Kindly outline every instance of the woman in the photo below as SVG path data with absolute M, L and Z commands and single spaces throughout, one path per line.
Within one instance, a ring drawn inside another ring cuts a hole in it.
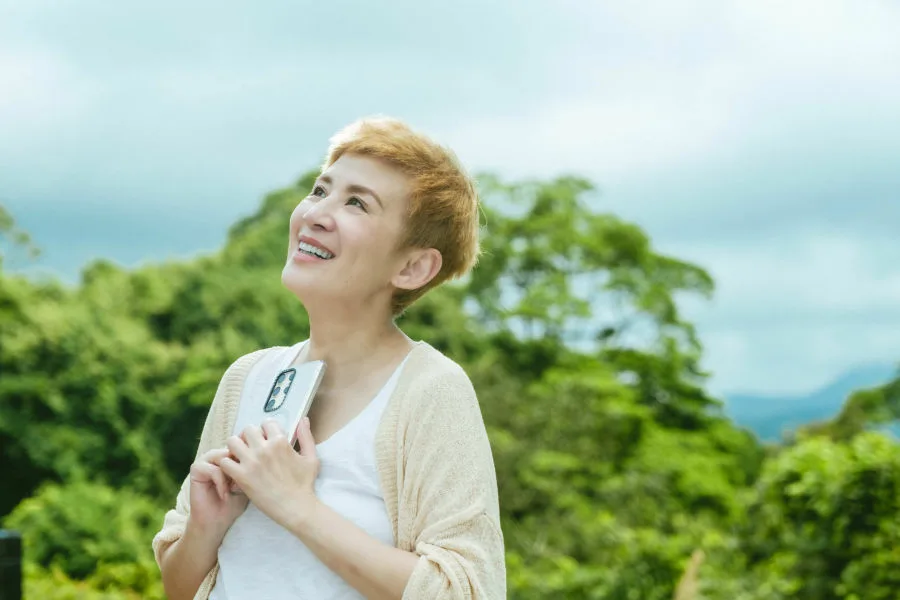
M 500 599 L 506 596 L 503 536 L 500 527 L 496 477 L 489 443 L 474 390 L 462 368 L 425 342 L 411 340 L 396 326 L 394 318 L 428 290 L 471 269 L 478 253 L 478 201 L 473 183 L 450 152 L 395 120 L 382 118 L 358 121 L 334 136 L 320 177 L 291 215 L 287 258 L 281 280 L 309 312 L 310 338 L 292 346 L 261 349 L 236 360 L 222 378 L 201 435 L 196 460 L 153 545 L 168 597 L 222 600 L 393 598 L 432 600 L 446 598 Z M 266 398 L 273 377 L 292 364 L 322 359 L 328 366 L 309 416 L 298 428 L 299 452 L 290 445 L 287 433 L 271 422 L 230 435 L 239 404 Z

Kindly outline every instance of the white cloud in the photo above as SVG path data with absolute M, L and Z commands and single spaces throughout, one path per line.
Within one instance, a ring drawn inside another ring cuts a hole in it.
M 16 133 L 16 141 L 25 141 L 29 135 L 48 132 L 53 128 L 81 117 L 88 108 L 92 91 L 89 86 L 82 85 L 65 63 L 52 53 L 38 52 L 19 53 L 5 52 L 0 48 L 0 121 L 6 136 Z
M 843 234 L 798 228 L 780 237 L 767 240 L 746 240 L 733 244 L 688 244 L 667 248 L 672 252 L 705 265 L 717 281 L 716 299 L 708 305 L 692 303 L 686 312 L 698 325 L 706 347 L 706 363 L 713 372 L 715 388 L 730 391 L 743 389 L 787 392 L 802 391 L 822 384 L 851 365 L 900 359 L 900 270 L 900 246 Z
M 237 3 L 122 5 L 88 1 L 75 4 L 0 2 L 0 161 L 5 168 L 0 197 L 11 196 L 39 239 L 43 230 L 62 256 L 114 252 L 118 240 L 143 239 L 119 251 L 132 262 L 139 251 L 158 256 L 211 246 L 229 221 L 251 210 L 264 190 L 286 183 L 319 160 L 329 133 L 352 118 L 374 112 L 395 113 L 451 143 L 469 166 L 517 176 L 549 176 L 565 171 L 590 176 L 604 191 L 597 204 L 645 226 L 661 249 L 708 266 L 720 285 L 713 305 L 691 308 L 701 326 L 717 388 L 793 389 L 817 385 L 855 361 L 900 358 L 893 331 L 899 331 L 897 252 L 891 237 L 900 227 L 900 124 L 895 113 L 900 101 L 900 4 L 884 1 L 799 0 L 788 3 L 767 0 L 612 3 L 559 2 L 552 8 L 527 2 L 428 6 L 418 3 L 311 5 L 275 1 L 264 10 Z M 77 213 L 96 224 L 99 215 L 121 215 L 122 230 L 106 238 L 62 239 Z M 207 230 L 188 235 L 148 229 L 157 221 L 194 219 L 210 212 Z M 49 224 L 63 202 L 69 216 Z
M 716 330 L 703 332 L 706 351 L 705 367 L 713 372 L 710 388 L 713 393 L 720 395 L 735 392 L 778 394 L 802 394 L 820 388 L 851 368 L 863 365 L 896 363 L 900 352 L 894 328 L 865 328 L 861 331 L 858 325 L 835 324 L 818 327 L 793 326 L 789 323 L 780 322 L 778 326 L 760 330 Z
M 514 115 L 527 124 L 556 121 L 569 102 L 582 127 L 562 129 L 575 145 L 588 146 L 589 140 L 612 151 L 621 138 L 605 135 L 608 126 L 614 131 L 634 129 L 638 141 L 653 141 L 646 131 L 660 130 L 662 142 L 669 142 L 668 132 L 677 128 L 680 141 L 692 145 L 697 137 L 716 136 L 726 126 L 741 135 L 724 142 L 754 139 L 754 132 L 769 125 L 773 116 L 779 121 L 811 115 L 815 118 L 832 110 L 852 114 L 862 106 L 893 107 L 900 96 L 900 83 L 894 66 L 900 62 L 899 8 L 888 3 L 866 5 L 842 2 L 773 3 L 759 2 L 734 3 L 693 2 L 694 11 L 680 3 L 655 2 L 612 6 L 617 12 L 612 16 L 625 31 L 607 40 L 612 25 L 595 24 L 596 37 L 584 36 L 568 42 L 565 56 L 557 56 L 557 66 L 576 92 L 559 85 L 555 102 L 525 115 L 511 107 L 509 122 Z M 503 126 L 506 140 L 515 141 L 515 123 Z M 715 127 L 702 127 L 706 119 L 719 124 L 724 116 L 728 122 Z M 641 148 L 625 144 L 626 152 Z M 495 137 L 489 129 L 484 138 Z

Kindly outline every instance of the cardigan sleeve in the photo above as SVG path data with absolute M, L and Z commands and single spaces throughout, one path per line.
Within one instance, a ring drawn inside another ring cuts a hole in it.
M 415 386 L 410 395 L 410 416 L 404 431 L 404 474 L 399 513 L 404 516 L 398 524 L 400 538 L 411 541 L 411 550 L 420 556 L 405 590 L 402 600 L 497 600 L 506 598 L 506 576 L 503 534 L 500 525 L 496 472 L 488 437 L 474 389 L 468 377 L 457 364 L 453 363 L 434 375 L 430 375 Z
M 220 381 L 203 426 L 194 459 L 215 447 L 223 445 L 230 431 L 228 429 L 236 412 L 244 379 L 252 366 L 265 350 L 259 350 L 242 356 L 236 360 L 227 368 Z M 161 559 L 163 552 L 183 535 L 190 510 L 190 477 L 188 473 L 184 479 L 175 500 L 175 506 L 166 512 L 161 530 L 153 537 L 152 547 L 157 564 L 161 566 Z

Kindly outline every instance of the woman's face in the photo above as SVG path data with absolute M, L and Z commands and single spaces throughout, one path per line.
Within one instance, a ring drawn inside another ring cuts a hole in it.
M 398 248 L 405 222 L 410 189 L 408 180 L 401 172 L 379 159 L 350 154 L 342 156 L 319 176 L 308 196 L 297 205 L 291 216 L 287 261 L 282 272 L 282 281 L 304 304 L 317 303 L 358 304 L 363 306 L 382 301 L 389 302 L 395 288 L 391 281 L 404 266 L 405 256 Z

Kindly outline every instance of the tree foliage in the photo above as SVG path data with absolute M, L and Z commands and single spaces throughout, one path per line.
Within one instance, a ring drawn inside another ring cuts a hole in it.
M 709 297 L 714 284 L 703 268 L 657 253 L 641 228 L 595 209 L 598 198 L 589 182 L 576 177 L 510 183 L 482 176 L 484 252 L 472 276 L 427 295 L 399 320 L 410 337 L 427 340 L 464 365 L 478 391 L 498 470 L 511 598 L 668 599 L 681 578 L 681 600 L 694 588 L 695 599 L 888 598 L 897 585 L 900 454 L 888 437 L 868 429 L 897 415 L 899 384 L 853 396 L 836 422 L 812 427 L 789 447 L 767 451 L 723 416 L 720 402 L 708 394 L 699 364 L 702 350 L 693 327 L 677 309 L 681 296 Z M 23 530 L 28 550 L 27 584 L 37 598 L 153 598 L 162 596 L 148 544 L 191 461 L 204 417 L 221 375 L 235 357 L 260 347 L 291 344 L 309 334 L 305 313 L 279 280 L 287 249 L 287 216 L 312 183 L 308 173 L 293 186 L 270 193 L 255 212 L 231 226 L 225 247 L 213 254 L 126 271 L 104 260 L 87 265 L 76 287 L 0 273 L 0 441 L 6 461 L 0 503 L 5 526 Z

